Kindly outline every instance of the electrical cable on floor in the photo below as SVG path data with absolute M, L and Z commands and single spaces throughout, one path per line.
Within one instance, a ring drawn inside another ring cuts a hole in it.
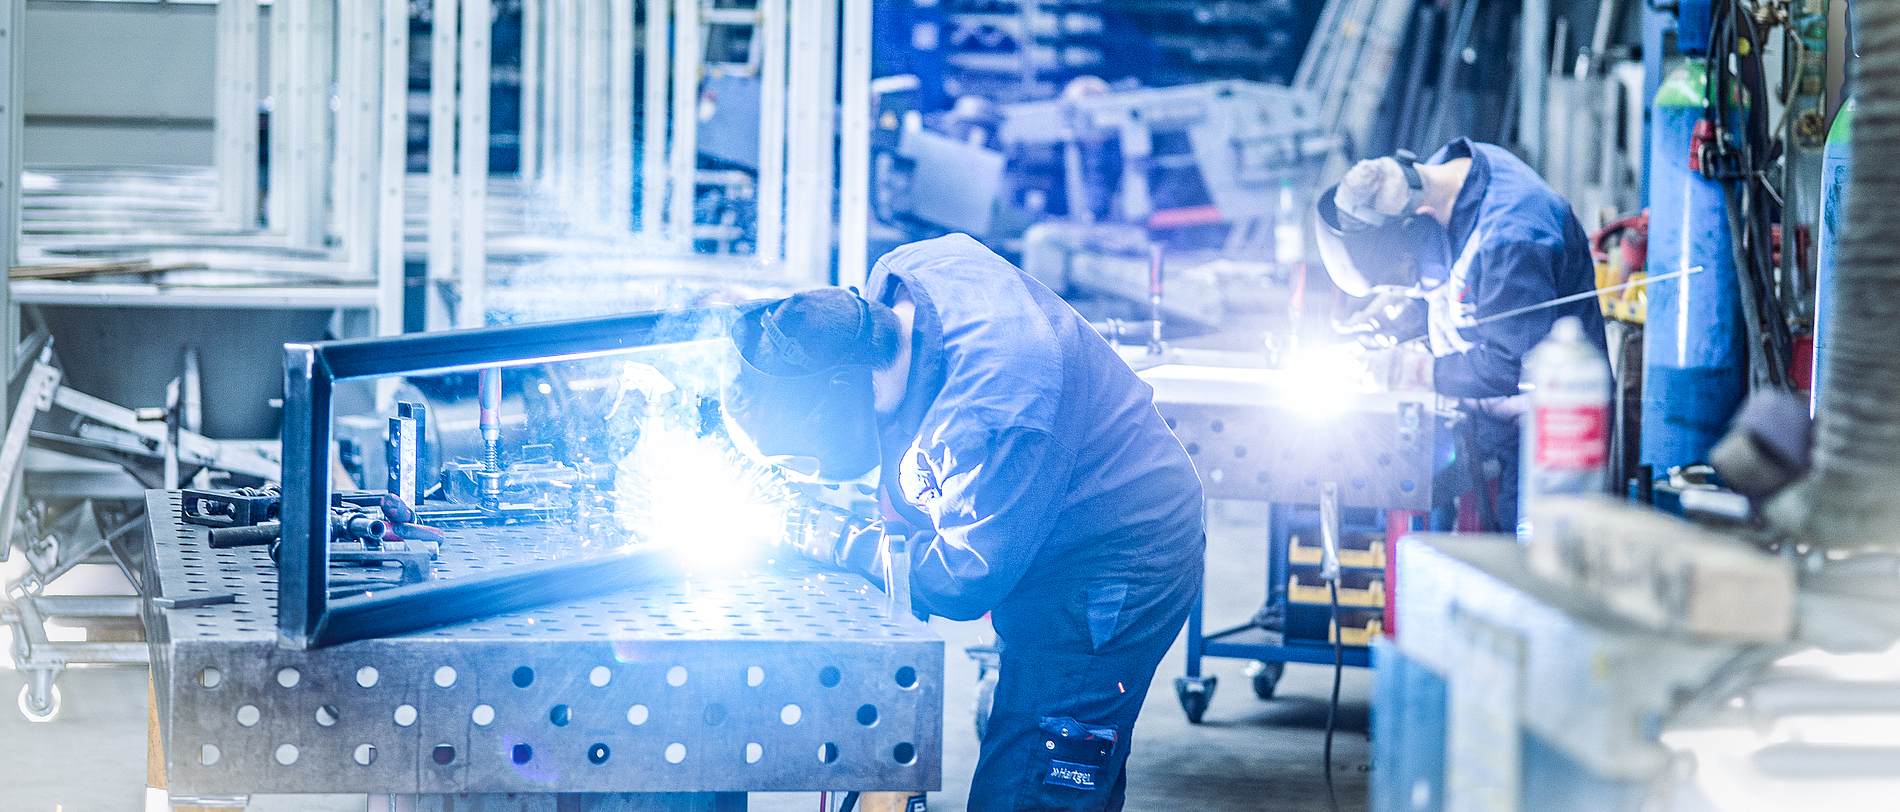
M 1328 582 L 1331 602 L 1333 647 L 1335 655 L 1335 667 L 1331 695 L 1327 711 L 1323 752 L 1323 765 L 1328 804 L 1330 812 L 1339 812 L 1335 792 L 1332 765 L 1332 747 L 1338 711 L 1343 669 L 1343 630 L 1340 625 L 1340 607 L 1338 597 L 1338 582 L 1336 578 Z
M 859 799 L 859 791 L 850 791 L 845 797 L 839 812 L 853 812 Z

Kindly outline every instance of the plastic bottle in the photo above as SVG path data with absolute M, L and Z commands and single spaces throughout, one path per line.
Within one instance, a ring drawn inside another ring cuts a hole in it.
M 1532 531 L 1531 518 L 1538 497 L 1556 494 L 1576 495 L 1602 493 L 1606 490 L 1612 385 L 1607 359 L 1583 334 L 1581 323 L 1575 316 L 1558 318 L 1548 336 L 1524 357 L 1522 380 L 1528 385 L 1530 405 L 1522 423 L 1518 535 L 1520 543 L 1528 543 Z

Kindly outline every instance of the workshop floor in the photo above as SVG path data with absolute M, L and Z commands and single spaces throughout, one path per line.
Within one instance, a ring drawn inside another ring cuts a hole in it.
M 1241 660 L 1206 660 L 1206 670 L 1221 680 L 1202 725 L 1188 724 L 1175 698 L 1171 679 L 1183 673 L 1184 638 L 1162 663 L 1137 729 L 1129 770 L 1128 811 L 1173 810 L 1298 812 L 1328 810 L 1321 758 L 1331 668 L 1289 665 L 1273 701 L 1255 699 Z M 7 703 L 0 706 L 0 808 L 12 812 L 131 812 L 145 808 L 147 690 L 144 668 L 71 668 L 59 677 L 64 708 L 54 723 L 30 724 Z M 1219 629 L 1249 617 L 1263 600 L 1265 505 L 1217 502 L 1210 509 L 1207 623 Z M 963 811 L 977 750 L 971 710 L 976 667 L 962 652 L 990 634 L 987 622 L 938 622 L 932 624 L 946 640 L 947 678 L 943 791 L 929 796 L 932 810 Z M 1334 740 L 1334 777 L 1340 810 L 1365 810 L 1369 746 L 1365 735 L 1372 678 L 1369 670 L 1348 668 L 1344 674 L 1340 731 Z M 361 812 L 367 803 L 362 796 L 278 796 L 254 796 L 249 809 L 261 812 Z M 748 807 L 755 812 L 810 812 L 818 805 L 815 793 L 753 795 Z M 24 682 L 0 656 L 0 700 L 17 696 Z M 0 651 L 7 646 L 0 628 Z

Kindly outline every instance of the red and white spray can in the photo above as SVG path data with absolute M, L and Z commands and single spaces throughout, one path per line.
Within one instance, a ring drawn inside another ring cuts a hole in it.
M 1550 495 L 1579 495 L 1605 493 L 1607 480 L 1612 382 L 1608 362 L 1596 345 L 1585 338 L 1580 320 L 1571 315 L 1557 320 L 1548 336 L 1524 357 L 1521 380 L 1527 385 L 1530 403 L 1522 421 L 1520 485 L 1517 533 L 1520 543 L 1529 543 L 1532 517 L 1538 497 Z

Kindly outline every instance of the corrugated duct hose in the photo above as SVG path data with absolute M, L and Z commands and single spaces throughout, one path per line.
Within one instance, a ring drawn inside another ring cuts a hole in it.
M 1857 48 L 1857 110 L 1847 215 L 1832 296 L 1836 315 L 1829 320 L 1827 351 L 1818 361 L 1825 369 L 1813 468 L 1807 476 L 1774 501 L 1769 513 L 1776 524 L 1793 535 L 1833 550 L 1900 553 L 1900 340 L 1900 236 L 1900 115 L 1900 3 L 1866 1 L 1851 4 Z

